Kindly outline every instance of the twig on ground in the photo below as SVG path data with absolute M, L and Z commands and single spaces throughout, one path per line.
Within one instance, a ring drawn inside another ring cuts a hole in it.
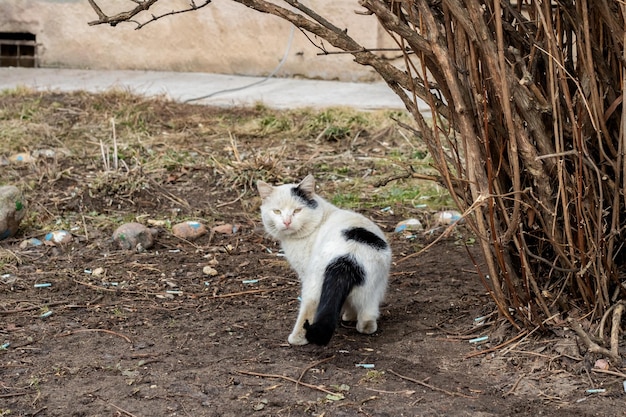
M 133 344 L 132 340 L 126 336 L 110 330 L 106 329 L 76 329 L 78 330 L 69 331 L 65 333 L 59 335 L 56 337 L 64 337 L 79 333 L 88 332 L 99 332 L 111 334 L 122 338 L 128 342 L 128 343 Z
M 151 184 L 161 191 L 165 198 L 176 204 L 177 204 L 189 209 L 191 207 L 189 203 L 185 200 L 175 195 L 166 189 L 160 184 L 153 179 L 148 177 L 146 177 Z
M 491 348 L 480 351 L 477 351 L 466 355 L 464 359 L 468 359 L 477 356 L 496 351 L 516 341 L 529 333 L 525 330 L 523 331 L 513 338 L 509 340 Z
M 594 342 L 590 337 L 583 329 L 580 323 L 576 320 L 570 317 L 566 320 L 570 325 L 570 326 L 581 339 L 589 351 L 589 352 L 601 354 L 609 357 L 617 363 L 619 363 L 619 355 L 615 355 L 610 351 Z
M 309 370 L 316 366 L 331 360 L 335 358 L 336 356 L 334 355 L 332 356 L 313 363 L 310 365 L 304 368 L 299 377 L 296 383 L 296 390 L 301 381 L 304 376 L 308 371 Z
M 224 294 L 214 295 L 210 298 L 227 298 L 240 296 L 245 295 L 261 293 L 271 292 L 292 289 L 290 288 L 268 288 L 266 289 L 262 289 L 250 290 Z
M 49 407 L 45 406 L 43 407 L 31 414 L 31 417 L 35 417 L 36 416 L 40 413 L 44 411 Z
M 136 415 L 128 411 L 123 409 L 116 405 L 102 398 L 98 397 L 97 397 L 99 400 L 114 408 L 120 412 L 130 417 L 137 417 Z
M 220 208 L 225 206 L 233 204 L 242 199 L 245 194 L 246 194 L 247 190 L 244 190 L 238 197 L 231 201 L 222 203 L 216 205 L 216 208 Z
M 237 370 L 236 372 L 244 375 L 255 376 L 264 378 L 268 378 L 281 379 L 295 383 L 297 385 L 299 384 L 303 386 L 323 392 L 327 394 L 335 396 L 341 394 L 326 389 L 323 387 L 310 384 L 299 381 L 293 378 L 282 375 L 274 374 L 266 374 L 247 371 L 243 371 Z
M 72 279 L 75 283 L 86 286 L 90 288 L 102 291 L 108 292 L 128 294 L 141 295 L 151 295 L 153 296 L 162 295 L 165 293 L 157 293 L 137 291 L 120 289 L 121 288 L 108 288 L 81 281 L 76 279 Z
M 442 392 L 448 395 L 452 396 L 456 396 L 460 397 L 474 399 L 478 397 L 467 395 L 462 393 L 449 391 L 432 385 L 422 381 L 399 374 L 389 368 L 388 372 L 400 378 L 417 384 L 428 388 L 434 391 Z
M 626 378 L 626 374 L 621 372 L 614 371 L 602 369 L 594 368 L 592 368 L 591 371 L 597 373 L 601 373 L 615 376 L 623 378 Z
M 505 398 L 510 395 L 514 393 L 522 379 L 526 376 L 524 375 L 520 375 L 519 377 L 513 385 L 503 396 Z
M 366 390 L 378 393 L 385 394 L 397 394 L 408 395 L 412 395 L 416 392 L 412 390 L 391 391 L 377 389 L 366 387 L 365 388 Z
M 0 310 L 0 315 L 5 315 L 18 313 L 31 311 L 41 309 L 45 307 L 50 307 L 68 303 L 68 301 L 59 301 L 61 302 L 46 303 L 42 305 L 27 307 L 18 309 L 10 310 Z
M 20 396 L 27 395 L 31 392 L 20 392 L 18 393 L 12 393 L 4 394 L 0 394 L 0 398 L 8 398 Z

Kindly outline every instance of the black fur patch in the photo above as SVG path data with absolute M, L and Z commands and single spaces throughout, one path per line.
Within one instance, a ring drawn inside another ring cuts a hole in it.
M 305 191 L 299 187 L 295 187 L 291 188 L 291 194 L 305 203 L 308 207 L 313 209 L 317 207 L 318 205 L 317 201 L 310 195 Z
M 350 255 L 345 255 L 337 258 L 327 265 L 324 274 L 324 279 L 318 308 L 316 312 L 314 323 L 311 324 L 307 321 L 304 326 L 306 330 L 306 339 L 311 343 L 319 345 L 324 345 L 328 344 L 340 319 L 341 308 L 354 286 L 363 285 L 365 278 L 365 272 L 362 266 Z
M 381 238 L 372 232 L 364 228 L 360 227 L 353 227 L 355 228 L 346 229 L 341 232 L 347 240 L 353 240 L 357 242 L 366 244 L 378 250 L 385 250 L 388 246 L 385 240 Z

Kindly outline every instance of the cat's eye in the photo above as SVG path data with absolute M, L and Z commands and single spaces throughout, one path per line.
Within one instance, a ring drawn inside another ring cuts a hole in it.
M 281 210 L 277 209 L 275 209 L 273 210 L 274 214 L 279 215 L 281 214 Z
M 296 209 L 295 208 L 293 212 L 294 214 L 298 213 L 303 209 L 301 208 L 297 208 Z

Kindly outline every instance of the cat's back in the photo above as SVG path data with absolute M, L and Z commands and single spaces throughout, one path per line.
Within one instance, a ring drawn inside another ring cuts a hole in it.
M 321 225 L 318 236 L 318 244 L 332 250 L 347 251 L 352 252 L 359 249 L 364 251 L 383 252 L 390 252 L 389 246 L 382 230 L 371 220 L 359 213 L 350 210 L 335 208 L 329 214 Z

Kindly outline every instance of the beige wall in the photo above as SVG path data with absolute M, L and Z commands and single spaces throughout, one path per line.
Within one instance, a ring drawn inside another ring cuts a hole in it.
M 150 24 L 137 31 L 132 23 L 112 27 L 107 25 L 89 26 L 88 21 L 96 20 L 97 16 L 86 0 L 0 0 L 0 32 L 30 32 L 36 34 L 39 47 L 39 64 L 43 67 L 156 70 L 202 72 L 249 75 L 267 75 L 277 66 L 286 50 L 291 30 L 290 24 L 276 17 L 256 12 L 230 0 L 215 0 L 208 7 L 192 12 L 168 17 Z M 379 79 L 371 69 L 354 63 L 351 55 L 335 55 L 317 56 L 319 51 L 299 30 L 295 30 L 288 57 L 276 76 L 366 81 Z M 354 14 L 360 7 L 357 0 L 308 0 L 302 2 L 326 16 L 339 27 L 347 27 L 350 35 L 367 47 L 375 48 L 388 41 L 375 17 Z M 112 14 L 129 9 L 136 4 L 128 0 L 97 0 L 105 13 Z M 156 4 L 166 11 L 189 5 L 188 0 L 161 0 Z

